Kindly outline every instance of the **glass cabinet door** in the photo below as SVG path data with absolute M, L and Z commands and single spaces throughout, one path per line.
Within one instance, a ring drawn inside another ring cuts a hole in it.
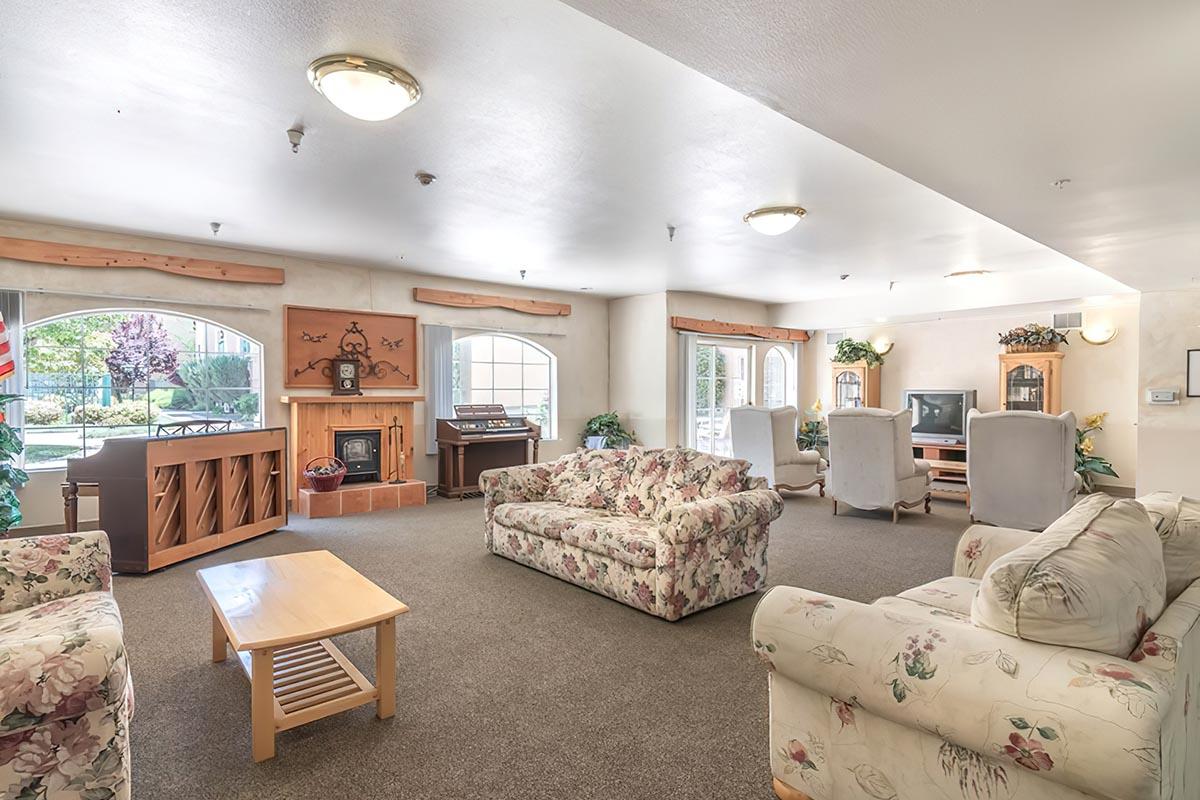
M 1029 365 L 1020 365 L 1008 371 L 1005 383 L 1005 406 L 1007 410 L 1043 411 L 1045 396 L 1045 375 L 1043 371 Z
M 862 379 L 857 372 L 847 370 L 838 374 L 835 379 L 835 408 L 860 407 L 864 406 L 863 393 L 863 384 Z

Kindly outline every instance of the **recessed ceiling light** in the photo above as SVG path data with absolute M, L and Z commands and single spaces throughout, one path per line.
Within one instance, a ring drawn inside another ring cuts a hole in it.
M 780 207 L 768 207 L 757 209 L 746 214 L 743 218 L 755 231 L 767 235 L 779 235 L 791 230 L 807 212 L 804 208 L 797 206 L 784 206 Z
M 308 68 L 308 77 L 311 84 L 336 107 L 353 117 L 367 121 L 382 121 L 395 116 L 418 101 L 421 96 L 421 89 L 416 79 L 409 72 L 388 63 L 356 55 L 340 54 L 322 57 L 312 62 Z
M 945 275 L 944 278 L 969 278 L 973 277 L 977 278 L 991 274 L 991 270 L 981 269 L 976 269 L 974 270 L 962 270 L 953 272 Z

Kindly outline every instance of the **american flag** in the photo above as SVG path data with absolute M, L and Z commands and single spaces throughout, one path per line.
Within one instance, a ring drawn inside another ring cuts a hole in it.
M 2 314 L 0 317 L 0 381 L 11 375 L 15 370 L 15 366 L 8 335 L 4 323 Z

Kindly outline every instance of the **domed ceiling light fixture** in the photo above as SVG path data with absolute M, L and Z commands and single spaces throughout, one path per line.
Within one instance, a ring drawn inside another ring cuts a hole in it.
M 804 208 L 797 206 L 780 206 L 759 208 L 744 215 L 743 220 L 747 223 L 756 231 L 765 235 L 776 236 L 790 231 L 807 212 Z
M 356 55 L 341 54 L 319 57 L 309 65 L 307 73 L 310 82 L 316 90 L 344 113 L 364 121 L 381 121 L 392 118 L 417 102 L 421 96 L 421 88 L 416 79 L 406 71 L 388 63 Z

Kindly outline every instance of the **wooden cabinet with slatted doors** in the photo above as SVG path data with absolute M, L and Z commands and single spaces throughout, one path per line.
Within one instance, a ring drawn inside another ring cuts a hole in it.
M 197 435 L 109 439 L 95 456 L 68 460 L 67 482 L 97 484 L 101 527 L 110 539 L 115 571 L 145 573 L 278 529 L 287 523 L 286 428 L 273 428 Z

